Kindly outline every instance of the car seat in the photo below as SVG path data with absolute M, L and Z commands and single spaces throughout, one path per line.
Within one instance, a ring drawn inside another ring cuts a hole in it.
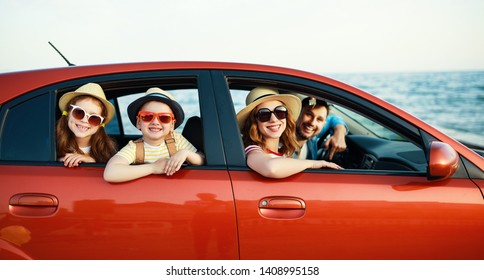
M 187 121 L 183 129 L 182 134 L 198 151 L 204 152 L 203 133 L 203 127 L 201 118 L 198 116 L 191 116 Z

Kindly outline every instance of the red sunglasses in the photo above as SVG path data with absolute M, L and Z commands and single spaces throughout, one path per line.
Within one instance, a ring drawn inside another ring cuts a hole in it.
M 156 115 L 159 121 L 159 122 L 164 124 L 168 124 L 173 120 L 175 120 L 174 115 L 171 113 L 162 112 L 158 113 L 147 111 L 140 111 L 138 114 L 139 119 L 144 122 L 151 123 L 154 119 Z

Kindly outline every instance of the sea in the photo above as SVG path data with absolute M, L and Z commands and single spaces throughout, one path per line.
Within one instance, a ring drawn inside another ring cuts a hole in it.
M 323 75 L 353 86 L 363 90 L 393 104 L 436 128 L 455 139 L 468 144 L 484 147 L 484 71 L 461 71 L 457 72 L 421 72 L 399 73 L 345 73 L 323 74 Z

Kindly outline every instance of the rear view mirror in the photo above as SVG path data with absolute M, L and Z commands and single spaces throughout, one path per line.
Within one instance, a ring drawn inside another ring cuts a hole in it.
M 449 145 L 446 143 L 436 141 L 432 141 L 430 145 L 429 163 L 428 170 L 428 179 L 433 180 L 443 180 L 448 178 L 452 176 L 455 172 L 457 170 L 459 159 L 457 152 Z

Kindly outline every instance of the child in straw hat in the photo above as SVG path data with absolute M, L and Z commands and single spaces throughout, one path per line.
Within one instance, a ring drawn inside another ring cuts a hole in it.
M 80 87 L 75 91 L 64 94 L 59 101 L 59 107 L 62 113 L 62 117 L 58 121 L 56 126 L 57 156 L 60 161 L 63 161 L 65 166 L 70 167 L 78 166 L 81 162 L 98 162 L 105 163 L 117 152 L 116 143 L 106 133 L 104 129 L 105 125 L 110 122 L 114 115 L 114 107 L 106 98 L 103 90 L 100 85 L 93 83 L 89 83 Z
M 152 174 L 161 174 L 172 175 L 181 168 L 182 164 L 186 161 L 193 165 L 202 165 L 205 159 L 204 155 L 198 151 L 190 142 L 179 133 L 173 131 L 184 121 L 184 113 L 182 107 L 174 99 L 171 94 L 159 88 L 150 88 L 146 93 L 146 95 L 132 102 L 128 107 L 128 114 L 130 121 L 142 132 L 143 138 L 136 141 L 131 141 L 114 156 L 109 161 L 105 169 L 104 175 L 104 179 L 109 182 L 122 182 L 132 180 Z
M 249 167 L 263 176 L 271 178 L 284 178 L 300 172 L 309 168 L 317 169 L 322 168 L 342 169 L 338 164 L 321 160 L 311 160 L 290 158 L 298 147 L 295 136 L 296 119 L 299 115 L 301 108 L 301 103 L 300 99 L 293 95 L 281 95 L 274 89 L 262 87 L 257 87 L 250 92 L 246 99 L 247 106 L 237 114 L 237 120 L 242 132 L 245 149 L 247 163 Z

